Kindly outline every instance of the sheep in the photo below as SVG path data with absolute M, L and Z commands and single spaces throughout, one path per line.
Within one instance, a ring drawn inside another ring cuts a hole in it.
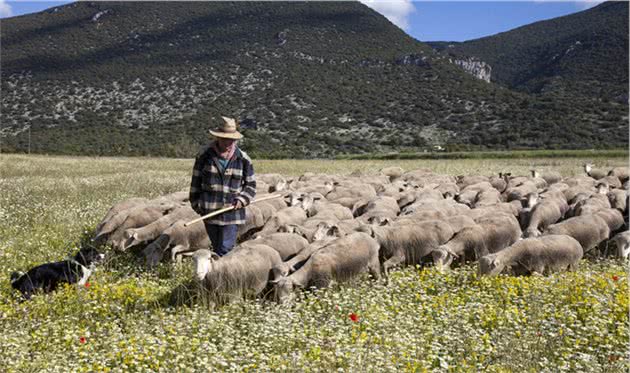
M 333 280 L 340 282 L 346 281 L 364 272 L 369 272 L 374 279 L 379 280 L 381 273 L 379 259 L 379 244 L 367 234 L 358 232 L 339 239 L 315 252 L 301 268 L 288 276 L 275 280 L 276 295 L 279 301 L 286 300 L 296 287 L 301 288 L 315 287 L 320 288 L 328 287 Z
M 626 190 L 618 189 L 613 189 L 607 194 L 611 207 L 616 209 L 623 213 L 627 212 L 628 202 L 628 193 Z
M 521 229 L 526 229 L 529 224 L 531 218 L 531 214 L 533 209 L 536 205 L 538 203 L 539 195 L 538 193 L 531 193 L 526 196 L 527 202 L 526 207 L 522 208 L 518 216 Z
M 576 203 L 572 207 L 572 215 L 576 216 L 592 214 L 598 211 L 603 209 L 607 209 L 611 208 L 610 202 L 606 191 L 606 194 L 595 194 L 586 199 L 580 201 Z
M 270 186 L 275 186 L 282 183 L 286 183 L 286 181 L 285 177 L 279 174 L 258 174 L 257 176 L 256 174 L 257 181 L 261 181 L 265 183 Z
M 489 178 L 485 176 L 478 175 L 474 175 L 472 176 L 459 176 L 458 175 L 456 184 L 460 189 L 464 189 L 469 186 L 481 183 L 484 183 L 489 182 Z
M 521 231 L 515 218 L 510 215 L 505 214 L 494 217 L 488 217 L 481 219 L 475 224 L 464 228 L 460 231 L 456 233 L 454 237 L 444 244 L 431 251 L 431 255 L 434 265 L 441 270 L 450 266 L 453 260 L 459 258 L 463 262 L 476 260 L 485 255 L 498 252 L 511 245 L 520 239 Z
M 284 261 L 290 258 L 309 245 L 309 242 L 303 237 L 297 234 L 291 233 L 274 233 L 266 236 L 259 236 L 252 240 L 242 243 L 241 246 L 252 245 L 266 245 L 271 247 L 279 253 L 282 260 Z
M 609 187 L 610 188 L 621 188 L 622 184 L 619 178 L 615 176 L 607 176 L 603 178 L 598 180 L 598 182 L 602 183 L 606 183 Z
M 464 261 L 472 261 L 478 259 L 487 249 L 485 248 L 484 233 L 481 227 L 475 225 L 467 227 L 456 233 L 454 237 L 446 243 L 431 251 L 431 255 L 434 264 L 440 271 L 452 263 L 453 259 L 460 258 Z
M 460 192 L 460 188 L 454 183 L 441 183 L 433 189 L 438 190 L 443 196 L 443 198 L 448 199 L 452 199 Z
M 520 226 L 517 220 L 513 215 L 505 213 L 497 213 L 485 216 L 475 219 L 475 223 L 481 228 L 484 233 L 485 248 L 491 253 L 501 250 L 515 242 L 521 237 L 522 233 Z
M 313 253 L 337 240 L 340 237 L 332 236 L 327 236 L 319 240 L 314 241 L 304 248 L 291 258 L 284 262 L 280 263 L 272 268 L 273 278 L 275 280 L 289 275 L 297 270 L 311 257 Z
M 618 210 L 610 208 L 602 209 L 594 213 L 594 215 L 598 216 L 604 220 L 607 224 L 610 231 L 610 235 L 616 234 L 619 229 L 623 227 L 624 223 L 624 218 L 622 214 Z
M 319 221 L 312 226 L 304 227 L 306 226 L 292 225 L 284 225 L 279 228 L 279 232 L 288 233 L 294 233 L 304 238 L 309 242 L 320 240 L 327 236 L 333 236 L 340 237 L 348 234 L 354 229 L 345 229 L 342 231 L 338 225 L 339 222 L 335 221 Z
M 466 215 L 456 215 L 454 216 L 450 216 L 444 220 L 444 221 L 450 225 L 454 233 L 458 233 L 465 228 L 477 225 L 476 224 L 475 221 L 470 217 Z
M 630 231 L 624 231 L 614 236 L 611 241 L 616 244 L 617 251 L 616 253 L 619 258 L 626 260 L 630 257 Z
M 538 171 L 534 170 L 532 170 L 532 177 L 535 178 L 541 178 L 545 181 L 547 185 L 551 185 L 562 181 L 562 177 L 559 172 L 551 171 L 547 171 L 543 174 L 541 175 Z
M 366 184 L 355 184 L 347 187 L 342 186 L 338 186 L 332 191 L 326 195 L 326 199 L 332 202 L 336 202 L 343 199 L 355 199 L 357 201 L 361 199 L 365 199 L 369 200 L 376 197 L 376 193 L 375 189 L 372 185 Z
M 242 241 L 247 239 L 251 236 L 251 232 L 260 230 L 266 223 L 265 217 L 260 209 L 258 205 L 249 205 L 245 207 L 246 211 L 246 220 L 244 224 L 238 225 L 237 234 L 237 240 Z
M 507 183 L 504 178 L 501 175 L 497 176 L 495 175 L 490 177 L 488 181 L 493 187 L 494 188 L 501 193 L 505 191 L 507 187 Z
M 584 170 L 587 175 L 592 178 L 596 180 L 598 180 L 604 178 L 608 173 L 603 170 L 598 169 L 594 169 L 592 164 L 591 163 L 588 163 L 584 164 Z
M 117 203 L 111 207 L 103 218 L 96 227 L 95 232 L 95 236 L 99 236 L 105 224 L 111 220 L 115 216 L 125 210 L 130 209 L 134 207 L 147 204 L 149 200 L 145 198 L 131 198 Z
M 237 299 L 255 297 L 261 294 L 267 287 L 271 278 L 271 269 L 282 261 L 279 253 L 269 246 L 260 244 L 253 244 L 237 247 L 226 255 L 220 258 L 208 250 L 198 250 L 193 256 L 193 262 L 196 276 L 205 290 L 213 300 L 220 304 L 228 303 L 231 299 Z
M 548 226 L 557 222 L 562 219 L 568 208 L 566 201 L 562 198 L 546 198 L 537 203 L 532 210 L 528 225 L 524 233 L 524 237 L 535 237 L 540 236 L 542 230 Z
M 160 204 L 154 204 L 148 203 L 146 204 L 135 204 L 131 207 L 122 210 L 105 221 L 104 219 L 102 223 L 103 223 L 95 234 L 93 241 L 102 242 L 124 223 L 128 216 L 132 216 L 141 215 L 143 210 L 149 209 L 152 211 L 157 208 L 159 208 L 166 212 L 176 207 L 176 205 L 172 203 Z
M 434 220 L 436 221 L 424 221 L 414 224 L 396 225 L 383 227 L 369 226 L 361 226 L 358 231 L 367 233 L 376 239 L 381 246 L 381 256 L 384 261 L 383 266 L 383 270 L 387 274 L 391 268 L 401 264 L 420 264 L 423 258 L 430 254 L 433 249 L 445 243 L 453 237 L 454 233 L 453 229 L 447 222 Z
M 290 224 L 300 224 L 307 219 L 306 210 L 311 206 L 305 205 L 298 206 L 288 207 L 277 212 L 264 226 L 261 231 L 262 234 L 267 234 L 272 233 L 277 231 L 280 226 Z
M 506 213 L 517 217 L 522 209 L 521 203 L 518 199 L 515 203 L 499 203 L 494 205 L 486 206 L 481 207 L 469 210 L 466 214 L 467 215 L 474 219 L 482 218 L 482 217 L 498 213 Z
M 570 218 L 558 223 L 551 225 L 543 231 L 543 235 L 568 235 L 576 239 L 582 247 L 585 254 L 594 248 L 600 243 L 608 238 L 610 234 L 610 229 L 606 221 L 597 215 L 585 215 Z
M 477 207 L 484 206 L 493 205 L 501 202 L 501 196 L 500 192 L 493 188 L 494 189 L 482 190 L 476 195 L 473 206 L 474 205 L 475 209 Z
M 508 187 L 505 192 L 507 202 L 515 200 L 523 201 L 526 195 L 537 192 L 539 187 L 532 181 L 528 180 L 514 187 Z
M 307 211 L 307 215 L 311 218 L 316 219 L 329 219 L 344 220 L 353 219 L 354 217 L 352 210 L 344 206 L 337 203 L 333 203 L 323 200 L 318 200 L 313 203 L 311 208 Z
M 583 255 L 582 248 L 579 242 L 570 236 L 564 235 L 549 235 L 541 237 L 524 239 L 497 253 L 484 256 L 479 261 L 479 275 L 496 275 L 509 268 L 516 274 L 546 274 L 566 270 L 576 270 L 579 262 Z
M 185 220 L 189 221 L 197 218 L 200 216 L 189 206 L 182 206 L 165 215 L 153 222 L 140 228 L 131 228 L 124 231 L 125 242 L 122 246 L 122 250 L 126 250 L 137 245 L 153 240 L 159 236 L 163 231 L 175 222 L 179 220 Z
M 356 204 L 353 209 L 353 213 L 354 217 L 361 217 L 363 221 L 368 221 L 366 220 L 372 217 L 380 217 L 395 218 L 400 211 L 400 209 L 395 198 L 384 196 L 379 196 L 370 201 L 362 201 Z
M 400 167 L 396 166 L 392 166 L 394 167 L 389 167 L 383 168 L 379 170 L 379 174 L 388 177 L 390 181 L 392 181 L 396 179 L 401 177 L 404 173 L 404 170 Z
M 184 224 L 188 221 L 180 220 L 169 227 L 156 239 L 147 246 L 143 251 L 145 258 L 145 264 L 149 267 L 153 267 L 157 265 L 162 258 L 166 249 L 171 248 L 171 253 L 170 257 L 171 261 L 175 260 L 177 255 L 183 253 L 203 249 L 210 247 L 210 242 L 204 224 L 201 222 L 185 227 Z
M 627 182 L 630 178 L 630 169 L 627 167 L 616 167 L 609 171 L 609 172 L 607 176 L 613 176 L 617 177 L 620 181 L 622 183 L 623 183 Z
M 106 243 L 111 244 L 114 249 L 123 250 L 126 239 L 124 234 L 127 229 L 132 228 L 137 228 L 145 226 L 154 222 L 170 212 L 177 206 L 170 204 L 164 204 L 160 205 L 154 205 L 138 206 L 126 211 L 126 217 L 112 232 L 106 232 L 107 223 L 100 235 L 95 238 L 95 241 L 102 242 L 104 238 Z M 109 222 L 115 221 L 118 215 L 113 219 Z
M 466 186 L 465 188 L 462 188 L 458 195 L 454 198 L 458 202 L 464 204 L 472 208 L 478 194 L 483 191 L 496 191 L 490 183 L 486 181 L 482 182 Z
M 458 203 L 453 200 L 420 200 L 406 207 L 402 211 L 402 215 L 411 216 L 428 211 L 439 211 L 448 216 L 462 214 L 466 214 L 471 210 L 468 206 Z

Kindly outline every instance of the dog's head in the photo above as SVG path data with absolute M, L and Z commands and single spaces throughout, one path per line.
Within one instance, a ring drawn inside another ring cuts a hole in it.
M 75 256 L 74 260 L 80 264 L 87 267 L 91 265 L 96 264 L 104 259 L 104 254 L 100 253 L 95 249 L 91 247 L 81 249 Z

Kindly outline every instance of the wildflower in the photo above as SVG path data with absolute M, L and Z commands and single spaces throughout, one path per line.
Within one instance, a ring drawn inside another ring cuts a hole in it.
M 85 344 L 86 342 L 86 338 L 82 336 L 82 337 L 79 338 L 79 342 L 82 344 Z
M 619 279 L 620 278 L 616 275 L 613 275 L 612 277 L 613 281 L 618 281 Z
M 91 287 L 90 286 L 90 283 L 88 282 L 86 282 L 84 286 L 87 288 Z
M 352 312 L 349 316 L 349 317 L 351 320 L 351 321 L 355 322 L 355 323 L 359 321 L 359 316 L 357 314 L 353 313 Z

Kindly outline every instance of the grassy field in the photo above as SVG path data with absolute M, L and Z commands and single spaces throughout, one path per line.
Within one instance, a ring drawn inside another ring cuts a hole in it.
M 188 188 L 192 159 L 90 158 L 0 155 L 0 331 L 0 371 L 232 371 L 251 370 L 310 371 L 314 370 L 377 371 L 625 371 L 630 367 L 628 358 L 629 306 L 626 264 L 615 260 L 583 261 L 578 272 L 527 278 L 477 278 L 475 267 L 464 267 L 442 274 L 430 269 L 407 268 L 393 274 L 390 284 L 373 283 L 363 278 L 347 285 L 302 295 L 298 301 L 287 306 L 246 300 L 214 311 L 200 305 L 174 306 L 169 301 L 172 290 L 192 277 L 189 263 L 177 268 L 165 264 L 151 271 L 144 269 L 132 254 L 114 255 L 92 276 L 88 287 L 66 287 L 55 293 L 21 303 L 8 282 L 9 274 L 44 262 L 60 260 L 75 252 L 114 201 L 136 196 L 152 197 Z M 581 165 L 593 157 L 571 158 L 417 160 L 255 161 L 256 171 L 298 175 L 306 171 L 345 174 L 354 172 L 373 173 L 383 166 L 399 165 L 405 169 L 427 168 L 439 173 L 490 175 L 501 171 L 524 175 L 532 168 L 560 171 L 564 175 L 581 174 Z M 597 167 L 610 167 L 628 164 L 625 158 L 597 158 Z

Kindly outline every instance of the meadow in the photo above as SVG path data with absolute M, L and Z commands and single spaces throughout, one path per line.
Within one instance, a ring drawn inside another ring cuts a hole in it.
M 394 272 L 388 284 L 371 282 L 365 278 L 325 290 L 303 293 L 294 303 L 283 305 L 260 301 L 240 301 L 215 310 L 196 303 L 173 305 L 171 291 L 192 278 L 189 261 L 177 266 L 164 264 L 148 271 L 132 253 L 111 255 L 84 287 L 69 286 L 23 303 L 10 286 L 9 274 L 44 262 L 62 260 L 88 242 L 94 227 L 113 203 L 129 197 L 153 197 L 188 188 L 192 159 L 58 157 L 1 154 L 0 165 L 0 331 L 0 371 L 14 372 L 123 371 L 421 371 L 576 371 L 611 372 L 628 370 L 629 312 L 627 263 L 612 259 L 583 260 L 578 271 L 547 276 L 478 278 L 475 265 L 440 273 L 433 269 L 407 268 Z M 428 168 L 437 173 L 491 175 L 502 171 L 524 176 L 531 169 L 560 171 L 565 176 L 581 174 L 583 162 L 594 160 L 586 157 L 570 158 L 415 160 L 254 160 L 257 173 L 275 172 L 295 176 L 307 171 L 333 174 L 374 173 L 384 166 L 399 165 L 405 169 Z M 627 166 L 626 157 L 597 158 L 597 167 Z

